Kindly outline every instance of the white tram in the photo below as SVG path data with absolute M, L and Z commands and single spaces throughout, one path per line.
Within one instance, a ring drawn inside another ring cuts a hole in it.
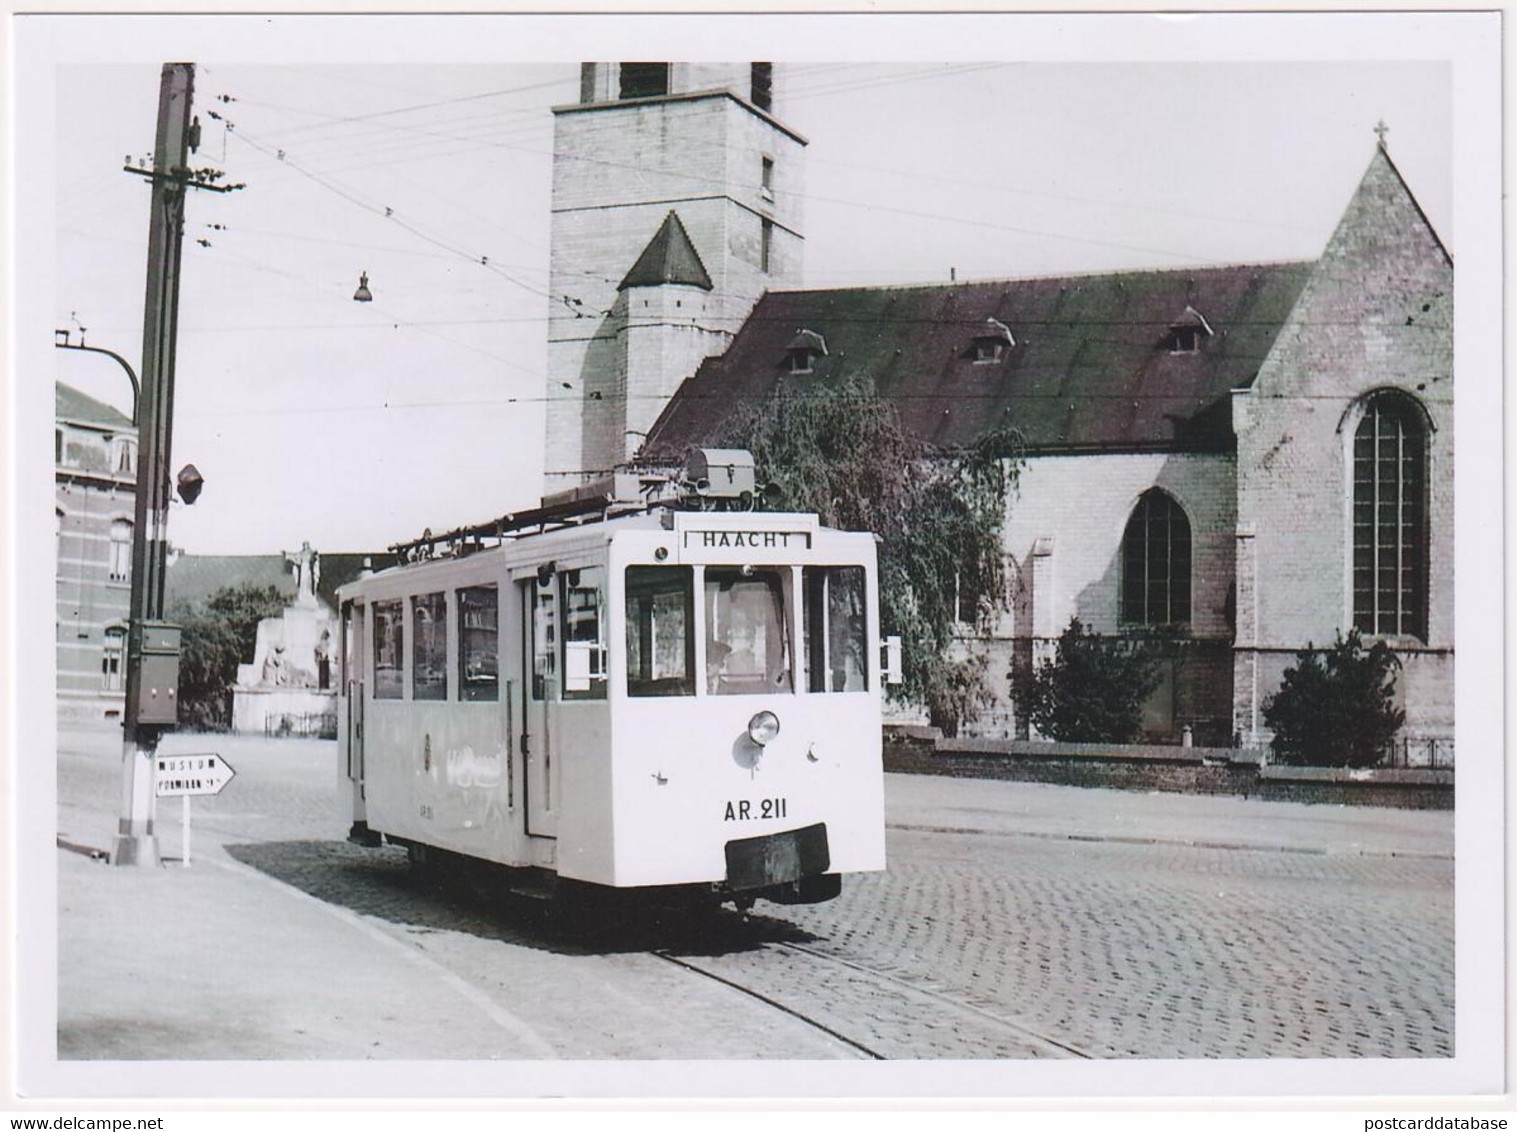
M 441 850 L 574 881 L 617 889 L 685 886 L 745 905 L 757 896 L 788 903 L 817 902 L 839 894 L 842 874 L 884 869 L 881 685 L 897 676 L 881 662 L 874 536 L 824 529 L 811 514 L 638 509 L 637 514 L 553 524 L 549 508 L 533 514 L 538 531 L 514 536 L 498 523 L 499 545 L 400 566 L 361 579 L 341 589 L 340 789 L 351 805 L 354 840 L 405 844 L 417 856 Z

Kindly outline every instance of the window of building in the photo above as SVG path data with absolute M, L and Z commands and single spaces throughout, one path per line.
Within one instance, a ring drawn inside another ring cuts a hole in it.
M 133 474 L 135 470 L 135 444 L 130 439 L 117 440 L 116 467 L 117 472 L 123 474 Z
M 974 359 L 976 363 L 993 363 L 1001 360 L 1009 348 L 1016 345 L 1010 330 L 1005 324 L 994 318 L 987 318 L 974 336 Z
M 1212 336 L 1213 330 L 1205 318 L 1193 307 L 1188 305 L 1179 317 L 1171 324 L 1166 339 L 1166 346 L 1172 354 L 1192 354 L 1200 351 L 1205 338 Z
M 956 570 L 954 598 L 955 606 L 955 622 L 963 626 L 972 627 L 977 624 L 979 612 L 979 599 L 974 587 L 966 582 L 961 571 Z
M 445 593 L 439 592 L 411 598 L 413 632 L 412 699 L 420 701 L 446 700 L 447 696 L 447 655 L 446 602 Z
M 604 568 L 598 566 L 567 570 L 561 573 L 564 616 L 564 700 L 597 700 L 606 698 L 606 646 L 604 602 Z
M 109 547 L 108 578 L 113 581 L 127 581 L 130 577 L 132 553 L 133 523 L 122 518 L 111 522 Z
M 1362 632 L 1425 638 L 1427 626 L 1428 529 L 1427 435 L 1421 407 L 1401 394 L 1381 394 L 1370 399 L 1355 434 L 1353 464 L 1353 622 Z
M 627 692 L 633 697 L 694 695 L 693 578 L 689 567 L 629 566 L 625 574 L 626 612 Z
M 816 359 L 827 356 L 828 352 L 824 336 L 812 331 L 803 329 L 798 331 L 787 348 L 789 369 L 792 374 L 809 374 L 813 372 Z
M 498 626 L 498 591 L 495 585 L 461 588 L 457 593 L 460 650 L 459 657 L 460 700 L 467 702 L 493 702 L 499 699 Z
M 864 568 L 851 567 L 806 567 L 803 571 L 803 651 L 804 679 L 808 692 L 850 692 L 868 690 L 868 676 Z
M 710 567 L 705 572 L 704 599 L 707 641 L 706 662 L 706 686 L 709 694 L 726 695 L 792 691 L 786 592 L 788 571 L 729 567 Z
M 403 633 L 404 613 L 402 600 L 396 599 L 373 602 L 374 632 L 374 699 L 401 699 L 403 695 Z
M 751 101 L 756 107 L 767 112 L 772 109 L 773 93 L 773 64 L 769 62 L 752 62 L 751 67 Z
M 64 449 L 64 435 L 62 429 L 55 429 L 55 465 L 63 465 Z
M 118 691 L 122 689 L 123 664 L 122 665 L 126 631 L 118 626 L 105 629 L 102 659 L 102 689 L 108 691 Z
M 1174 498 L 1157 489 L 1148 492 L 1139 500 L 1128 522 L 1123 541 L 1122 620 L 1129 625 L 1155 627 L 1181 627 L 1189 624 L 1191 604 L 1191 536 L 1189 520 Z
M 670 64 L 666 62 L 625 62 L 620 64 L 619 71 L 620 88 L 619 98 L 623 100 L 659 96 L 669 93 Z
M 773 200 L 773 190 L 774 160 L 767 156 L 761 158 L 761 194 L 765 199 Z
M 62 556 L 62 537 L 65 520 L 64 512 L 55 509 L 55 564 L 61 564 Z
M 767 274 L 771 272 L 772 266 L 774 230 L 774 224 L 772 220 L 766 218 L 761 220 L 761 271 Z

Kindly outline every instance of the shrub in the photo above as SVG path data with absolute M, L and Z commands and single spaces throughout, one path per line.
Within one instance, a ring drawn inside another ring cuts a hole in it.
M 1296 765 L 1367 767 L 1379 764 L 1388 745 L 1405 720 L 1405 713 L 1394 706 L 1395 674 L 1401 663 L 1384 642 L 1378 641 L 1366 649 L 1357 629 L 1346 638 L 1339 634 L 1332 649 L 1317 650 L 1310 644 L 1297 654 L 1296 665 L 1285 672 L 1281 688 L 1263 707 L 1264 723 L 1273 730 L 1272 751 L 1279 762 Z
M 275 587 L 245 584 L 216 591 L 203 606 L 176 611 L 183 627 L 182 652 L 180 667 L 180 722 L 183 727 L 207 730 L 225 730 L 230 724 L 230 690 L 236 678 L 238 663 L 252 661 L 259 620 L 279 615 L 286 601 Z
M 1042 664 L 1030 679 L 1028 693 L 1030 720 L 1040 733 L 1061 742 L 1131 742 L 1139 736 L 1143 703 L 1159 684 L 1158 656 L 1150 641 L 1106 638 L 1088 632 L 1078 618 L 1073 618 L 1057 642 L 1055 658 Z

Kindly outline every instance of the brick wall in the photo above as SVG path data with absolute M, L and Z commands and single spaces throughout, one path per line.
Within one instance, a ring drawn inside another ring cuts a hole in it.
M 1258 725 L 1262 704 L 1274 692 L 1295 648 L 1328 644 L 1352 624 L 1352 443 L 1364 396 L 1380 389 L 1397 389 L 1424 406 L 1432 426 L 1428 436 L 1430 591 L 1427 640 L 1393 639 L 1405 663 L 1399 682 L 1411 729 L 1434 734 L 1453 725 L 1453 451 L 1452 266 L 1385 153 L 1378 152 L 1251 389 L 1235 396 L 1234 425 L 1238 440 L 1238 520 L 1248 550 L 1239 551 L 1238 602 L 1254 610 L 1254 634 L 1241 633 L 1235 678 L 1235 724 L 1249 742 L 1269 741 Z

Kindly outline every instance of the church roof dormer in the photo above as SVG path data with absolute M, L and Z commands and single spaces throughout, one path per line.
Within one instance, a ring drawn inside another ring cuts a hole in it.
M 676 212 L 671 210 L 654 236 L 618 286 L 618 291 L 637 286 L 656 286 L 673 283 L 694 286 L 709 291 L 713 289 L 713 282 Z

